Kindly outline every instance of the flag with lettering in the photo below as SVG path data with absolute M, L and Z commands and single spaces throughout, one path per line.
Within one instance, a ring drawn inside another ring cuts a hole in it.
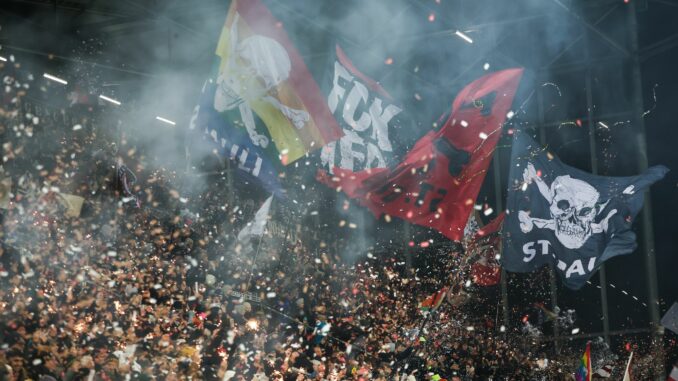
M 433 228 L 452 240 L 461 240 L 476 197 L 479 191 L 523 72 L 523 69 L 510 69 L 486 75 L 466 86 L 454 100 L 449 118 L 438 130 L 434 130 L 421 137 L 395 168 L 373 168 L 360 171 L 353 171 L 334 167 L 334 175 L 320 174 L 319 180 L 346 193 L 350 197 L 356 199 L 376 216 L 384 214 L 401 218 L 412 223 Z
M 189 146 L 193 152 L 213 153 L 224 159 L 229 159 L 233 161 L 237 169 L 236 173 L 245 177 L 258 180 L 267 191 L 281 197 L 283 191 L 279 181 L 278 175 L 281 165 L 275 165 L 276 161 L 271 159 L 266 151 L 254 144 L 249 137 L 242 129 L 236 128 L 233 121 L 215 110 L 213 105 L 216 86 L 214 80 L 210 79 L 204 85 L 198 103 L 195 108 L 189 126 L 189 130 L 186 137 Z
M 637 246 L 635 233 L 631 229 L 633 220 L 642 207 L 645 192 L 650 185 L 664 177 L 668 169 L 663 166 L 654 166 L 637 176 L 621 177 L 607 177 L 594 175 L 566 165 L 546 149 L 537 143 L 524 131 L 516 130 L 514 135 L 508 185 L 507 214 L 503 229 L 503 246 L 502 265 L 506 270 L 516 272 L 530 272 L 548 263 L 553 263 L 566 286 L 573 289 L 581 288 L 596 269 L 609 258 L 633 252 Z
M 398 134 L 403 127 L 402 109 L 379 84 L 358 70 L 349 59 L 339 45 L 336 45 L 333 57 L 330 61 L 329 89 L 327 98 L 328 106 L 343 130 L 344 136 L 340 139 L 324 146 L 321 152 L 322 167 L 334 174 L 334 167 L 355 171 L 373 168 L 382 168 L 391 165 L 395 150 L 394 143 L 391 137 Z
M 288 37 L 282 22 L 276 19 L 260 0 L 233 0 L 219 39 L 216 54 L 220 59 L 216 81 L 217 87 L 214 98 L 214 108 L 219 112 L 230 117 L 238 127 L 246 131 L 254 145 L 269 151 L 271 157 L 277 157 L 282 164 L 286 165 L 323 146 L 340 138 L 344 134 L 329 109 L 317 84 L 297 50 Z

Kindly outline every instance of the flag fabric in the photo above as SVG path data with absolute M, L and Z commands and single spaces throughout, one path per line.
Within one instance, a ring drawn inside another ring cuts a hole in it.
M 445 287 L 438 291 L 433 294 L 429 296 L 423 301 L 419 303 L 419 308 L 424 311 L 434 311 L 441 305 L 444 300 L 447 293 L 447 288 Z
M 5 178 L 0 178 L 0 209 L 8 209 L 10 200 L 10 195 L 12 184 L 12 180 L 9 176 Z
M 611 364 L 607 364 L 597 370 L 596 371 L 593 375 L 593 378 L 609 378 L 611 375 L 614 368 L 615 367 Z
M 56 195 L 57 195 L 56 199 L 58 203 L 62 206 L 64 213 L 67 217 L 79 217 L 85 200 L 83 197 L 71 194 L 57 192 Z
M 279 181 L 278 175 L 283 166 L 275 165 L 277 158 L 271 159 L 265 150 L 254 144 L 246 132 L 235 126 L 234 121 L 215 110 L 214 105 L 214 98 L 217 87 L 213 79 L 205 82 L 198 103 L 195 108 L 190 123 L 188 137 L 189 145 L 194 147 L 201 146 L 195 151 L 212 151 L 224 159 L 230 159 L 236 163 L 237 174 L 258 180 L 267 191 L 278 196 L 282 196 L 282 188 Z
M 238 233 L 237 238 L 238 242 L 245 243 L 252 237 L 258 237 L 263 235 L 264 233 L 273 197 L 274 196 L 270 196 L 255 214 L 254 219 L 250 222 Z
M 473 82 L 462 90 L 454 100 L 450 117 L 440 129 L 429 132 L 417 141 L 401 162 L 394 168 L 374 168 L 356 172 L 335 167 L 334 176 L 320 173 L 318 179 L 328 185 L 341 190 L 368 208 L 375 216 L 388 215 L 401 218 L 411 223 L 436 229 L 448 238 L 458 241 L 462 239 L 466 224 L 501 132 L 507 113 L 510 108 L 522 74 L 523 69 L 509 69 L 487 75 Z
M 558 317 L 558 313 L 545 307 L 543 303 L 535 303 L 534 305 L 540 310 L 543 315 L 539 317 L 542 322 L 545 321 L 547 322 L 552 321 L 557 321 Z
M 217 111 L 228 115 L 245 129 L 255 145 L 276 152 L 283 166 L 293 162 L 306 154 L 340 138 L 342 131 L 330 111 L 318 86 L 295 47 L 289 39 L 283 26 L 259 0 L 233 0 L 220 36 L 216 52 L 220 59 L 218 70 L 217 89 L 214 99 L 214 106 Z
M 586 349 L 580 360 L 579 368 L 575 374 L 576 381 L 591 381 L 592 377 L 591 359 L 590 346 L 590 342 L 586 344 Z
M 633 355 L 633 350 L 630 354 L 629 359 L 626 366 L 624 374 L 623 381 L 632 381 L 631 374 L 631 367 Z
M 678 334 L 678 302 L 674 302 L 670 309 L 665 313 L 660 322 L 662 326 L 668 329 L 677 334 Z
M 393 142 L 390 138 L 402 128 L 403 122 L 401 118 L 403 110 L 379 84 L 359 71 L 349 59 L 339 45 L 336 44 L 334 58 L 330 62 L 331 79 L 327 99 L 328 107 L 343 130 L 343 138 L 325 145 L 321 152 L 321 161 L 324 168 L 333 174 L 333 167 L 354 171 L 358 171 L 366 169 L 388 167 L 391 163 L 394 152 Z
M 572 289 L 580 289 L 599 266 L 609 258 L 633 252 L 636 247 L 635 234 L 631 229 L 632 221 L 643 206 L 644 192 L 650 185 L 664 177 L 668 169 L 662 166 L 651 167 L 640 175 L 627 177 L 611 177 L 597 176 L 563 164 L 559 159 L 536 143 L 526 132 L 516 130 L 514 135 L 507 202 L 507 215 L 502 234 L 503 242 L 502 266 L 508 271 L 521 272 L 532 271 L 548 263 L 553 263 L 566 286 Z
M 470 257 L 472 262 L 471 269 L 471 275 L 474 282 L 481 286 L 493 286 L 498 284 L 501 278 L 501 269 L 497 257 L 500 253 L 501 239 L 499 233 L 502 224 L 506 214 L 502 212 L 499 216 L 489 223 L 481 228 L 479 228 L 467 245 L 466 250 L 466 255 Z
M 668 377 L 667 381 L 678 381 L 678 366 L 676 366 L 674 365 L 672 370 L 669 376 Z

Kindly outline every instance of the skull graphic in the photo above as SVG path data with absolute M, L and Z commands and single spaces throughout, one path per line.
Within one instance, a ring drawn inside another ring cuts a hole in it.
M 268 138 L 256 131 L 256 126 L 252 112 L 251 102 L 261 100 L 271 104 L 290 120 L 297 129 L 302 129 L 311 118 L 306 111 L 291 108 L 283 104 L 272 94 L 276 87 L 289 78 L 291 70 L 291 60 L 285 48 L 277 41 L 271 38 L 259 35 L 252 35 L 239 41 L 238 25 L 239 15 L 236 13 L 230 32 L 230 49 L 227 62 L 217 80 L 218 87 L 214 99 L 214 108 L 220 112 L 238 108 L 241 114 L 241 118 L 254 144 L 264 147 L 268 147 Z
M 594 187 L 582 180 L 574 179 L 568 175 L 556 177 L 549 188 L 537 173 L 532 164 L 529 162 L 523 174 L 525 184 L 536 183 L 541 194 L 549 203 L 550 214 L 552 219 L 548 220 L 530 217 L 527 211 L 519 211 L 518 216 L 520 223 L 521 230 L 526 233 L 532 230 L 534 226 L 553 230 L 557 238 L 566 248 L 575 249 L 582 247 L 592 234 L 606 232 L 608 228 L 608 220 L 617 213 L 616 209 L 611 210 L 605 218 L 599 223 L 594 222 L 599 213 L 604 209 L 607 203 L 599 204 L 600 194 Z
M 592 233 L 592 224 L 597 213 L 596 207 L 599 197 L 598 191 L 593 187 L 582 180 L 574 179 L 568 175 L 557 177 L 551 185 L 551 192 L 553 196 L 550 207 L 550 213 L 556 224 L 555 233 L 559 241 L 567 248 L 580 248 Z

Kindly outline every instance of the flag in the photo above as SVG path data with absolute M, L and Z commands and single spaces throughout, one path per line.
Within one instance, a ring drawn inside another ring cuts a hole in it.
M 534 305 L 540 310 L 543 315 L 543 317 L 546 322 L 553 321 L 557 321 L 558 317 L 558 313 L 549 309 L 545 307 L 543 303 L 535 303 Z
M 678 334 L 678 302 L 674 302 L 670 309 L 665 313 L 660 322 L 662 326 L 668 329 L 677 334 Z
M 593 375 L 593 378 L 609 378 L 611 375 L 614 368 L 615 367 L 611 364 L 606 364 L 595 372 Z
M 329 110 L 320 90 L 301 57 L 287 35 L 283 26 L 259 0 L 233 0 L 219 39 L 216 54 L 220 59 L 216 84 L 217 88 L 214 99 L 214 106 L 217 111 L 227 115 L 245 130 L 255 145 L 276 152 L 283 166 L 293 162 L 306 154 L 340 138 L 343 132 Z
M 422 311 L 434 311 L 441 305 L 444 300 L 447 293 L 447 288 L 445 287 L 431 295 L 427 297 L 424 301 L 420 302 L 419 307 Z
M 214 109 L 214 98 L 217 87 L 213 79 L 208 79 L 204 85 L 198 103 L 195 108 L 190 122 L 187 137 L 191 146 L 196 147 L 196 151 L 212 151 L 224 159 L 230 159 L 236 163 L 237 174 L 257 179 L 267 191 L 280 196 L 282 191 L 278 176 L 280 165 L 275 165 L 276 160 L 271 159 L 265 150 L 254 144 L 246 132 L 235 126 L 234 122 Z
M 330 62 L 331 83 L 327 84 L 329 88 L 327 99 L 328 106 L 345 134 L 338 141 L 332 142 L 323 147 L 321 155 L 322 166 L 332 173 L 335 166 L 346 170 L 357 171 L 372 168 L 382 168 L 391 165 L 394 152 L 394 142 L 389 138 L 401 129 L 403 122 L 401 118 L 403 110 L 379 84 L 359 71 L 348 58 L 340 46 L 336 44 L 334 58 Z
M 5 178 L 0 178 L 0 209 L 6 209 L 9 207 L 11 187 L 12 187 L 12 179 L 9 177 Z
M 273 196 L 270 196 L 255 214 L 254 219 L 250 222 L 238 233 L 237 238 L 238 242 L 243 243 L 247 243 L 247 241 L 253 237 L 258 237 L 264 235 L 265 227 L 267 222 L 271 204 L 272 202 Z
M 503 248 L 502 265 L 507 271 L 522 272 L 532 271 L 547 263 L 553 263 L 566 286 L 572 289 L 580 289 L 603 262 L 612 257 L 633 252 L 636 247 L 635 234 L 631 229 L 633 219 L 642 207 L 644 192 L 651 184 L 663 178 L 668 169 L 662 166 L 651 167 L 641 175 L 626 177 L 611 177 L 597 176 L 566 165 L 536 142 L 524 132 L 516 131 L 514 135 L 507 202 L 507 215 L 503 230 Z
M 632 381 L 631 374 L 631 366 L 633 355 L 633 350 L 630 354 L 629 359 L 626 366 L 624 374 L 623 381 Z
M 668 381 L 678 381 L 678 366 L 676 366 L 674 365 L 670 374 L 667 380 Z
M 76 195 L 69 194 L 57 192 L 57 200 L 64 209 L 64 214 L 69 217 L 79 217 L 85 200 L 84 198 Z
M 586 344 L 586 349 L 580 360 L 580 364 L 578 369 L 575 375 L 576 381 L 591 381 L 592 377 L 591 359 L 590 346 L 590 342 Z
M 492 286 L 499 283 L 501 276 L 501 269 L 497 258 L 500 252 L 501 239 L 499 233 L 505 215 L 503 212 L 489 224 L 479 228 L 467 245 L 466 251 L 466 255 L 470 257 L 472 262 L 471 269 L 471 275 L 474 282 L 481 286 Z
M 461 240 L 466 224 L 501 132 L 508 111 L 511 106 L 523 69 L 509 69 L 484 76 L 464 88 L 455 99 L 450 117 L 441 128 L 430 132 L 417 141 L 401 162 L 394 169 L 384 168 L 374 168 L 356 172 L 335 167 L 334 177 L 321 173 L 318 178 L 327 185 L 340 189 L 350 197 L 357 199 L 376 216 L 385 214 L 401 218 L 409 222 L 435 229 L 452 240 Z

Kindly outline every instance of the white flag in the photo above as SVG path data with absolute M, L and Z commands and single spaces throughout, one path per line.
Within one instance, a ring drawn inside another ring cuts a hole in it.
M 674 302 L 672 306 L 661 319 L 661 325 L 675 333 L 678 334 L 678 302 Z
M 632 360 L 633 354 L 633 352 L 631 352 L 629 358 L 625 371 L 623 381 L 632 381 L 631 376 L 630 368 Z
M 255 236 L 262 236 L 264 232 L 273 196 L 270 196 L 256 213 L 253 220 L 251 221 L 239 232 L 237 237 L 238 241 L 242 243 L 247 241 L 250 237 Z
M 674 366 L 667 380 L 668 381 L 678 381 L 678 366 Z
M 615 367 L 610 364 L 606 364 L 595 372 L 594 375 L 596 375 L 600 377 L 601 378 L 609 378 L 611 375 L 614 368 Z

